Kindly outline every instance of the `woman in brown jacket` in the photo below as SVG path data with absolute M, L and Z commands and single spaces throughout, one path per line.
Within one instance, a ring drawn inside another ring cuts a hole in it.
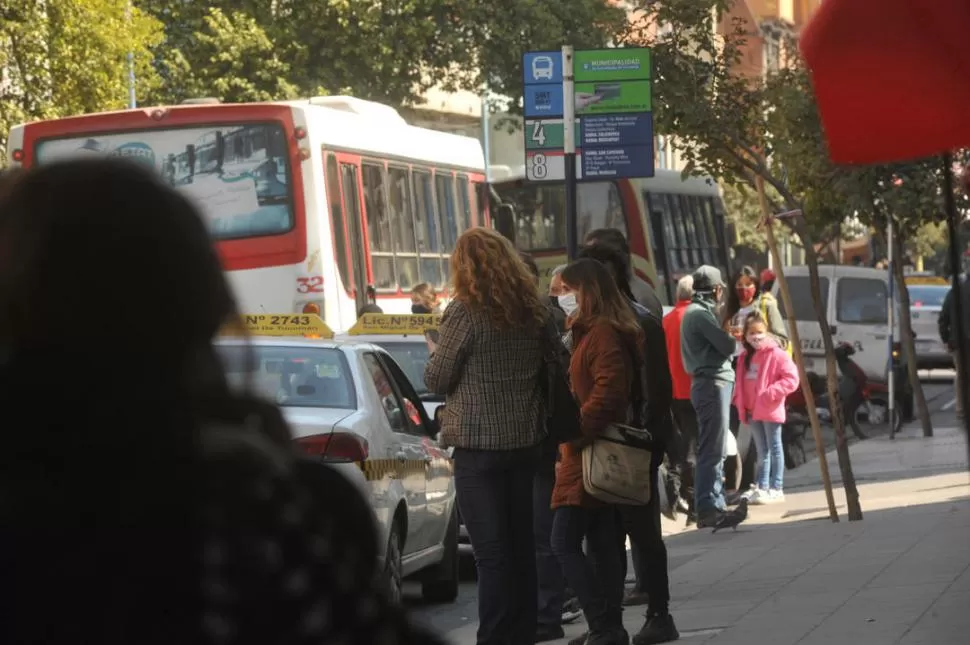
M 583 259 L 570 264 L 562 273 L 563 292 L 575 294 L 579 306 L 566 322 L 571 331 L 573 352 L 569 371 L 571 386 L 580 406 L 583 438 L 571 444 L 562 445 L 552 500 L 555 516 L 551 542 L 568 584 L 578 596 L 589 626 L 587 645 L 624 645 L 630 641 L 621 621 L 622 563 L 616 545 L 618 529 L 614 507 L 598 502 L 584 491 L 581 457 L 583 447 L 593 440 L 611 423 L 628 423 L 634 371 L 633 357 L 642 354 L 642 333 L 638 323 L 607 269 L 595 260 Z M 583 538 L 587 541 L 588 555 L 583 552 Z

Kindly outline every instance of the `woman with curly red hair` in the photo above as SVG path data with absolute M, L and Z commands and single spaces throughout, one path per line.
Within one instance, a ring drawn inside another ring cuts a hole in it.
M 535 279 L 510 242 L 492 229 L 473 228 L 460 235 L 451 258 L 452 300 L 445 309 L 439 328 L 439 340 L 424 373 L 428 390 L 447 396 L 441 419 L 441 443 L 454 447 L 454 465 L 459 507 L 474 550 L 478 572 L 479 600 L 478 645 L 533 643 L 536 635 L 537 610 L 535 548 L 533 532 L 532 489 L 541 440 L 545 437 L 544 380 L 539 378 L 545 349 L 560 342 L 538 293 Z

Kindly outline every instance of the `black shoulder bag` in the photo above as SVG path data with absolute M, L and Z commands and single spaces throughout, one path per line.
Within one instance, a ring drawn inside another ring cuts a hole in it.
M 543 364 L 540 373 L 540 384 L 544 386 L 545 396 L 547 439 L 556 445 L 573 441 L 581 437 L 580 409 L 570 389 L 568 381 L 568 354 L 561 342 L 553 321 L 549 316 L 542 334 Z

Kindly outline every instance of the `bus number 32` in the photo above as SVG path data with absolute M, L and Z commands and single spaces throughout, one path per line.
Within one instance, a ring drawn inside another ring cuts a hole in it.
M 301 294 L 314 293 L 319 293 L 323 292 L 323 276 L 312 276 L 310 277 L 303 277 L 297 278 L 297 292 Z

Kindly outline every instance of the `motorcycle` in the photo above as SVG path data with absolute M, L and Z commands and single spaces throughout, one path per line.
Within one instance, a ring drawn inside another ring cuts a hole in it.
M 888 388 L 886 384 L 872 381 L 851 357 L 859 350 L 846 343 L 842 343 L 835 348 L 835 355 L 840 374 L 838 388 L 843 407 L 843 417 L 859 440 L 869 437 L 862 429 L 862 423 L 875 428 L 889 422 Z M 792 443 L 796 462 L 800 444 L 807 433 L 810 423 L 801 389 L 788 397 L 788 431 L 792 436 Z M 831 425 L 831 412 L 825 378 L 815 373 L 808 373 L 810 387 L 816 399 L 816 411 L 821 422 Z M 893 377 L 897 382 L 892 422 L 893 432 L 898 431 L 903 422 L 905 388 L 903 367 L 894 360 Z

